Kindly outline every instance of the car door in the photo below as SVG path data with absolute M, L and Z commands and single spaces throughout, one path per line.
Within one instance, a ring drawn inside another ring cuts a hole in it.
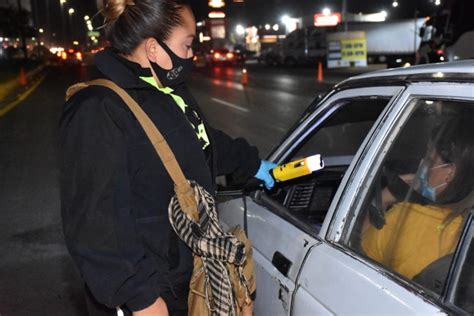
M 278 185 L 272 192 L 258 191 L 250 198 L 233 200 L 220 205 L 220 217 L 223 224 L 229 226 L 237 224 L 244 225 L 243 217 L 246 213 L 249 238 L 253 241 L 257 281 L 257 290 L 255 308 L 255 315 L 289 315 L 301 267 L 305 261 L 310 249 L 322 243 L 317 233 L 321 230 L 325 215 L 341 181 L 356 152 L 368 134 L 372 133 L 372 126 L 389 103 L 402 91 L 404 87 L 379 87 L 350 89 L 328 95 L 315 110 L 306 114 L 293 131 L 272 155 L 271 160 L 282 163 L 301 157 L 318 153 L 323 154 L 328 171 L 316 178 L 311 176 L 291 182 Z M 311 204 L 302 200 L 308 187 L 314 188 L 316 183 L 321 187 L 312 192 Z M 346 141 L 336 141 L 340 137 Z M 316 146 L 319 150 L 313 151 Z
M 456 296 L 456 290 L 447 290 L 449 284 L 458 289 L 461 277 L 450 283 L 449 275 L 456 265 L 453 254 L 461 239 L 463 227 L 470 227 L 465 224 L 466 213 L 474 207 L 473 191 L 472 157 L 463 162 L 470 174 L 452 190 L 452 194 L 470 187 L 472 192 L 463 193 L 462 197 L 445 203 L 421 200 L 425 197 L 418 194 L 423 166 L 428 160 L 431 142 L 445 143 L 454 149 L 459 137 L 449 137 L 444 134 L 453 129 L 466 133 L 472 131 L 474 112 L 474 89 L 472 84 L 428 83 L 418 83 L 411 85 L 383 117 L 371 138 L 354 160 L 339 191 L 340 196 L 333 199 L 331 206 L 320 233 L 322 241 L 311 248 L 296 282 L 295 297 L 292 307 L 292 315 L 436 315 L 454 312 L 450 305 L 456 305 L 465 311 L 472 310 L 472 304 L 468 303 L 466 290 L 472 295 L 472 287 L 462 287 L 463 295 Z M 387 188 L 396 191 L 394 183 L 399 183 L 401 178 L 403 182 L 402 187 L 406 186 L 406 190 L 400 193 L 401 200 L 394 199 L 390 208 L 372 210 Z M 433 218 L 437 218 L 441 211 L 456 215 L 447 223 L 441 222 L 433 227 Z M 425 214 L 429 210 L 429 217 L 418 216 L 417 225 L 409 226 L 416 214 Z M 472 265 L 472 245 L 463 258 Z M 397 170 L 396 177 L 384 175 L 389 169 Z M 382 257 L 378 258 L 373 249 L 381 249 Z M 470 137 L 470 144 L 461 148 L 472 148 L 474 140 Z M 450 236 L 449 247 L 445 244 L 446 236 Z M 472 267 L 465 265 L 471 269 L 467 272 L 472 280 Z M 434 261 L 432 251 L 439 251 Z M 428 270 L 438 266 L 436 273 Z M 455 297 L 461 297 L 457 304 Z

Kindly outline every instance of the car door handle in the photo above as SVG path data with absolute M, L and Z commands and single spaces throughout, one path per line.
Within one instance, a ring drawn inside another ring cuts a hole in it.
M 292 262 L 282 254 L 279 251 L 275 252 L 272 259 L 272 263 L 276 269 L 286 277 L 290 268 L 291 268 Z

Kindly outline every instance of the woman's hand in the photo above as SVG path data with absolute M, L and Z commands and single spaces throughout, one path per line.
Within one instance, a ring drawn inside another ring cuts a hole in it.
M 133 316 L 169 316 L 167 306 L 165 302 L 162 298 L 158 298 L 152 305 L 144 309 L 139 311 L 133 312 Z

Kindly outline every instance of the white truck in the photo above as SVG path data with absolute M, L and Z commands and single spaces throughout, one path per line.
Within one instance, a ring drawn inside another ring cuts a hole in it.
M 369 63 L 385 63 L 390 67 L 395 67 L 402 66 L 408 63 L 413 64 L 415 61 L 415 56 L 420 44 L 421 40 L 418 34 L 425 21 L 422 18 L 418 19 L 413 19 L 389 22 L 350 22 L 348 25 L 348 31 L 360 31 L 366 33 L 368 60 Z M 303 63 L 314 64 L 319 61 L 325 62 L 327 54 L 327 46 L 326 35 L 338 31 L 336 28 L 314 28 L 310 27 L 305 29 L 299 29 L 287 35 L 286 39 L 280 42 L 272 49 L 267 52 L 262 58 L 267 64 L 282 64 L 290 66 Z
M 420 45 L 421 40 L 417 34 L 424 23 L 424 19 L 420 18 L 418 19 L 413 19 L 385 22 L 373 22 L 349 23 L 349 31 L 362 31 L 366 33 L 368 60 L 369 63 L 386 63 L 389 68 L 398 67 L 407 64 L 414 64 L 416 53 Z
M 314 64 L 319 61 L 324 61 L 326 57 L 326 31 L 309 27 L 304 29 L 298 29 L 287 35 L 285 39 L 279 42 L 273 47 L 262 54 L 260 60 L 264 62 L 268 65 L 279 65 L 294 66 L 300 64 Z

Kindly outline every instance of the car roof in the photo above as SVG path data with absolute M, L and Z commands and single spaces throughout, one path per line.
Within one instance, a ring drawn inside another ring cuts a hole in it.
M 431 64 L 419 65 L 406 68 L 402 68 L 388 69 L 376 71 L 354 77 L 353 79 L 357 79 L 379 77 L 395 77 L 416 75 L 429 74 L 453 73 L 464 74 L 474 74 L 474 59 L 465 60 L 445 63 Z
M 443 63 L 423 65 L 419 65 L 406 68 L 400 68 L 379 70 L 348 78 L 335 86 L 337 90 L 360 87 L 375 86 L 381 86 L 399 84 L 405 85 L 410 82 L 449 82 L 474 82 L 474 59 L 468 59 L 466 60 Z
M 382 85 L 415 81 L 445 81 L 474 82 L 474 58 L 466 60 L 444 63 L 420 65 L 404 68 L 386 69 L 355 76 L 347 79 L 335 86 L 340 89 L 345 88 L 358 86 L 377 85 Z

